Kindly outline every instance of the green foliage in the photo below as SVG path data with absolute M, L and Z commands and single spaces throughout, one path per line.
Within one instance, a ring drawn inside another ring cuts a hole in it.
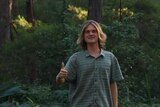
M 16 22 L 18 34 L 14 41 L 6 43 L 0 50 L 0 82 L 13 81 L 20 81 L 24 83 L 34 83 L 53 84 L 53 89 L 62 89 L 60 90 L 52 90 L 50 86 L 42 85 L 41 86 L 37 85 L 25 86 L 28 87 L 26 101 L 34 104 L 34 101 L 43 106 L 55 105 L 64 107 L 68 105 L 68 90 L 63 90 L 67 88 L 68 83 L 58 88 L 55 84 L 55 77 L 59 70 L 61 62 L 62 61 L 66 62 L 71 54 L 79 49 L 75 43 L 78 35 L 79 27 L 79 23 L 84 20 L 72 20 L 74 16 L 79 14 L 72 13 L 67 10 L 68 5 L 72 5 L 76 7 L 80 6 L 79 10 L 86 9 L 88 1 L 78 0 L 71 0 L 67 1 L 63 0 L 53 0 L 55 1 L 47 0 L 44 1 L 40 0 L 35 0 L 34 5 L 35 18 L 42 20 L 37 22 L 37 26 L 29 30 L 24 29 L 24 27 L 18 25 L 19 22 L 24 22 L 28 24 L 23 17 L 19 17 Z M 152 105 L 152 103 L 159 103 L 160 95 L 160 71 L 160 41 L 160 23 L 159 12 L 160 8 L 159 5 L 159 0 L 150 1 L 148 0 L 132 0 L 122 1 L 122 8 L 127 7 L 127 11 L 124 11 L 124 16 L 122 22 L 116 21 L 118 18 L 118 14 L 116 19 L 112 16 L 116 15 L 111 11 L 114 9 L 118 10 L 119 6 L 119 1 L 113 0 L 106 1 L 103 10 L 103 28 L 107 35 L 106 49 L 114 53 L 118 59 L 125 78 L 124 82 L 119 83 L 119 93 L 120 105 L 127 107 L 135 106 L 139 107 L 145 105 L 144 103 Z M 25 1 L 19 0 L 20 14 L 24 16 Z M 14 87 L 6 88 L 3 86 L 0 90 L 1 94 L 3 89 L 9 94 L 6 90 L 10 89 L 20 92 L 21 87 Z M 19 100 L 24 98 L 18 96 L 16 100 L 20 106 Z M 10 105 L 11 103 L 4 99 L 7 102 L 3 102 L 4 105 Z M 134 14 L 130 16 L 127 12 L 134 12 Z M 77 8 L 71 8 L 72 11 L 76 12 Z M 29 106 L 27 102 L 22 104 Z M 81 13 L 80 10 L 76 13 Z M 7 98 L 7 96 L 2 98 Z
M 50 86 L 48 85 L 40 85 L 42 86 L 35 84 L 31 85 L 27 85 L 24 87 L 27 87 L 29 97 L 32 99 L 34 99 L 34 101 L 38 104 L 45 104 L 46 106 L 48 105 L 55 104 L 51 102 L 53 102 L 52 95 L 52 91 Z
M 137 0 L 134 5 L 135 6 L 135 10 L 139 12 L 142 12 L 143 13 L 152 15 L 157 12 L 157 10 L 154 3 L 152 2 L 154 1 L 146 0 L 140 0 L 142 1 Z
M 30 80 L 35 79 L 38 77 L 38 79 L 43 80 L 43 78 L 47 77 L 46 79 L 54 73 L 53 70 L 56 66 L 60 59 L 57 59 L 53 57 L 55 56 L 59 56 L 64 57 L 60 55 L 62 55 L 63 51 L 58 51 L 62 49 L 58 48 L 59 47 L 63 47 L 63 44 L 60 45 L 60 44 L 62 37 L 62 36 L 56 34 L 56 32 L 52 33 L 54 32 L 52 31 L 54 26 L 52 26 L 42 25 L 44 26 L 38 29 L 40 30 L 38 30 L 33 33 L 25 32 L 16 39 L 15 42 L 12 42 L 5 45 L 2 53 L 3 57 L 2 59 L 3 61 L 4 67 L 3 71 L 8 74 L 12 78 L 13 74 L 16 78 L 27 78 L 25 77 L 29 76 Z M 55 31 L 59 31 L 58 28 L 59 27 L 55 28 Z M 23 80 L 26 81 L 26 79 Z M 4 64 L 6 63 L 7 65 Z
M 49 85 L 41 85 L 35 84 L 31 85 L 13 84 L 9 84 L 11 83 L 7 84 L 0 85 L 0 106 L 3 107 L 53 107 L 55 106 L 68 107 L 68 90 L 52 90 L 51 86 Z
M 53 92 L 53 95 L 52 93 L 54 103 L 60 106 L 65 107 L 69 107 L 68 93 L 68 90 L 57 90 Z
M 156 80 L 158 74 L 159 75 L 160 75 L 159 70 L 157 68 L 160 64 L 156 62 L 159 61 L 158 54 L 159 56 L 159 50 L 152 48 L 153 45 L 151 45 L 145 42 L 140 42 L 143 40 L 142 39 L 136 24 L 135 23 L 139 20 L 137 16 L 130 18 L 125 18 L 122 22 L 114 21 L 110 27 L 104 26 L 103 27 L 106 32 L 107 32 L 108 36 L 107 44 L 106 48 L 112 52 L 116 55 L 120 63 L 125 79 L 125 83 L 118 84 L 120 85 L 120 95 L 121 103 L 123 104 L 127 103 L 125 104 L 133 105 L 132 102 L 137 103 L 141 102 L 148 103 L 150 106 L 153 102 L 157 102 L 159 101 L 154 99 L 159 99 L 159 92 L 155 93 L 151 90 L 155 90 L 154 86 L 153 88 L 153 83 L 159 90 L 159 85 L 160 83 L 157 83 L 156 86 L 154 81 L 160 82 Z M 154 51 L 158 52 L 157 55 L 152 55 Z M 151 25 L 154 27 L 157 29 L 158 28 L 157 24 L 156 26 Z M 157 47 L 159 45 L 157 44 L 156 44 Z M 154 56 L 155 57 L 157 58 L 155 60 Z M 110 28 L 110 30 L 106 29 Z M 155 34 L 157 33 L 151 32 Z M 152 39 L 150 42 L 152 41 L 152 43 L 153 43 Z
M 121 8 L 123 9 L 117 8 L 119 9 L 113 9 L 112 13 L 113 11 L 113 16 L 112 16 L 114 20 L 119 20 L 120 17 L 122 17 L 122 19 L 128 17 L 130 17 L 134 15 L 134 12 L 127 8 L 127 7 L 125 8 Z
M 0 76 L 2 81 L 11 80 L 9 79 L 15 80 L 19 80 L 26 83 L 30 82 L 34 82 L 36 80 L 45 82 L 49 83 L 49 84 L 54 82 L 53 79 L 56 75 L 59 70 L 59 67 L 62 61 L 66 61 L 67 57 L 72 53 L 73 49 L 77 49 L 75 47 L 75 39 L 77 35 L 76 33 L 76 29 L 73 27 L 66 24 L 63 26 L 52 25 L 48 25 L 42 24 L 42 25 L 33 31 L 32 32 L 28 32 L 24 30 L 19 30 L 20 36 L 16 38 L 15 42 L 10 42 L 6 43 L 2 49 L 1 56 L 1 60 L 0 67 L 2 75 Z M 6 77 L 2 76 L 6 74 Z
M 26 85 L 25 87 L 27 88 L 28 92 L 29 98 L 33 99 L 36 104 L 43 106 L 49 107 L 55 105 L 55 106 L 68 107 L 69 102 L 68 97 L 68 90 L 54 90 L 53 91 L 52 86 L 48 85 L 42 85 L 34 84 L 32 85 Z
M 18 19 L 15 19 L 14 23 L 15 21 L 15 25 L 14 26 L 18 27 L 16 25 L 23 27 L 25 29 L 31 29 L 32 28 L 32 24 L 27 22 L 27 20 L 23 17 L 19 15 L 17 18 Z
M 34 25 L 32 25 L 32 23 L 30 23 L 24 17 L 19 15 L 17 16 L 18 17 L 13 20 L 13 26 L 14 26 L 14 28 L 16 29 L 17 32 L 20 32 L 21 30 L 31 31 L 39 27 L 39 26 L 41 26 L 42 23 L 40 20 L 34 20 Z M 20 30 L 20 31 L 19 31 Z
M 75 14 L 74 17 L 80 20 L 86 20 L 87 18 L 87 13 L 89 13 L 85 10 L 79 7 L 74 7 L 76 6 L 69 5 L 68 8 L 68 10 L 74 13 Z
M 36 19 L 39 19 L 46 23 L 56 23 L 58 24 L 63 22 L 63 16 L 66 3 L 65 5 L 63 1 L 64 0 L 59 0 L 55 1 L 49 0 L 41 1 L 43 0 L 37 0 L 33 3 L 35 4 L 34 7 L 35 15 Z
M 1 84 L 0 87 L 0 106 L 3 107 L 39 107 L 34 101 L 29 98 L 28 93 L 26 89 L 24 87 L 10 84 Z

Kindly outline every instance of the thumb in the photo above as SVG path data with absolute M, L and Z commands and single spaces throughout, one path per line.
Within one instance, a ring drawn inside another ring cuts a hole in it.
M 64 62 L 61 63 L 61 67 L 63 70 L 64 66 Z

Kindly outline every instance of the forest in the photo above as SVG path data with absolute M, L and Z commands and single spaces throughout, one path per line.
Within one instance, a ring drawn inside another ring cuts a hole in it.
M 160 41 L 160 0 L 0 0 L 0 107 L 69 107 L 68 96 L 68 89 L 69 87 L 67 82 L 62 85 L 57 85 L 55 79 L 60 69 L 62 60 L 65 64 L 69 57 L 75 52 L 79 51 L 80 49 L 76 42 L 83 22 L 89 19 L 95 20 L 100 23 L 103 30 L 107 35 L 107 40 L 105 50 L 112 52 L 118 59 L 124 78 L 124 80 L 118 83 L 118 107 L 160 107 Z

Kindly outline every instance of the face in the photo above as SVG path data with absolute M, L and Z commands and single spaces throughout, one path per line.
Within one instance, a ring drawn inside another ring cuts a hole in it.
M 84 39 L 87 44 L 98 44 L 98 33 L 96 28 L 91 24 L 89 25 L 88 25 L 84 31 Z

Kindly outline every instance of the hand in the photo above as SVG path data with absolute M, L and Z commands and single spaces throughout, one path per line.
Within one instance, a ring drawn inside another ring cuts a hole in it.
M 62 61 L 61 66 L 61 68 L 59 73 L 58 74 L 56 78 L 56 82 L 61 84 L 65 82 L 65 78 L 66 79 L 68 75 L 68 71 L 64 69 L 64 63 Z

